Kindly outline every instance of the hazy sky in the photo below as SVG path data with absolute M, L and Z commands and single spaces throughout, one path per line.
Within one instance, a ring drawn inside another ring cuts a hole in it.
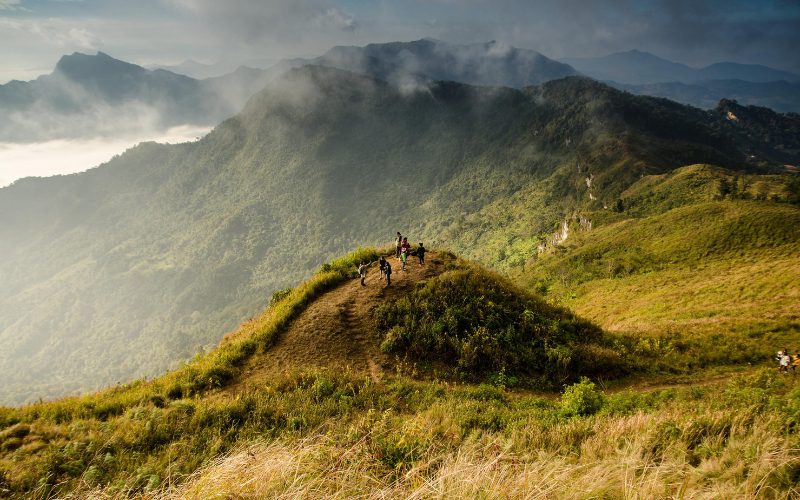
M 273 60 L 285 57 L 318 55 L 334 45 L 417 39 L 428 36 L 458 43 L 496 40 L 539 51 L 551 57 L 595 56 L 635 48 L 695 66 L 726 60 L 764 64 L 800 73 L 800 60 L 795 51 L 800 45 L 800 0 L 789 0 L 449 0 L 0 0 L 0 83 L 13 78 L 28 79 L 50 71 L 63 53 L 104 51 L 117 58 L 141 64 L 174 64 L 190 58 L 210 64 L 222 60 Z

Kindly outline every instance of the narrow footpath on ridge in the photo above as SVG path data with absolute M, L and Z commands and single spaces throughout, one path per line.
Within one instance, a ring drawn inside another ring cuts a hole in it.
M 428 251 L 425 265 L 420 265 L 416 257 L 410 255 L 405 271 L 401 271 L 401 264 L 394 256 L 387 258 L 392 267 L 391 286 L 387 287 L 379 271 L 377 261 L 370 266 L 366 280 L 366 286 L 361 286 L 359 278 L 353 278 L 316 298 L 293 320 L 271 348 L 263 353 L 257 353 L 249 359 L 240 375 L 223 391 L 230 394 L 246 391 L 249 386 L 266 382 L 275 375 L 287 371 L 320 368 L 346 370 L 368 374 L 375 383 L 381 380 L 384 369 L 390 366 L 389 359 L 380 352 L 378 336 L 371 313 L 378 306 L 390 300 L 394 300 L 411 291 L 417 283 L 435 276 L 444 271 L 444 265 L 437 252 Z

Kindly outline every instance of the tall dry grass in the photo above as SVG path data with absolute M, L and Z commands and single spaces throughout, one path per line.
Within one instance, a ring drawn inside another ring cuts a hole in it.
M 800 493 L 796 482 L 800 459 L 786 436 L 775 430 L 781 426 L 771 417 L 753 419 L 747 412 L 738 416 L 729 412 L 707 412 L 701 417 L 679 406 L 664 412 L 592 419 L 576 419 L 548 428 L 540 426 L 522 427 L 510 434 L 482 434 L 451 448 L 432 447 L 410 468 L 386 472 L 370 447 L 370 434 L 349 443 L 321 433 L 299 440 L 249 444 L 194 473 L 185 484 L 159 493 L 158 499 L 256 498 L 616 498 L 796 498 Z M 668 430 L 675 428 L 690 439 L 700 439 L 690 452 Z

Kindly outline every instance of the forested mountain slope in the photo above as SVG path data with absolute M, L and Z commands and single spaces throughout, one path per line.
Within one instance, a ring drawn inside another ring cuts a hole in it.
M 707 162 L 756 171 L 797 160 L 798 136 L 790 134 L 779 144 L 755 134 L 737 134 L 743 122 L 733 122 L 720 112 L 706 112 L 658 99 L 631 96 L 588 79 L 568 78 L 521 90 L 438 83 L 410 90 L 340 70 L 312 66 L 288 72 L 250 100 L 244 111 L 197 142 L 173 146 L 142 144 L 94 170 L 72 176 L 22 180 L 0 191 L 0 342 L 5 347 L 0 355 L 0 402 L 15 403 L 158 373 L 191 356 L 199 347 L 216 343 L 225 332 L 263 307 L 273 290 L 298 282 L 327 258 L 359 245 L 387 242 L 397 229 L 427 244 L 457 244 L 464 227 L 476 238 L 460 252 L 494 264 L 509 250 L 519 263 L 536 251 L 514 240 L 535 241 L 577 207 L 597 208 L 612 204 L 623 190 L 645 174 L 659 174 L 689 163 Z M 525 212 L 526 227 L 512 227 L 514 221 L 476 218 L 484 211 L 506 206 Z M 487 252 L 482 235 L 504 238 Z M 773 114 L 768 118 L 796 128 L 790 116 Z

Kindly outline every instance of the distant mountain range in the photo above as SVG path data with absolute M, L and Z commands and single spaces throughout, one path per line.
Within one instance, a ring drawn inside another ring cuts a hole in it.
M 606 82 L 615 87 L 639 95 L 644 95 L 667 98 L 672 100 L 706 109 L 714 108 L 722 99 L 732 99 L 744 104 L 770 108 L 779 112 L 800 112 L 800 83 L 791 83 L 786 81 L 762 82 L 748 82 L 740 80 L 709 80 L 689 84 L 677 82 L 671 82 L 636 85 L 622 84 L 614 82 Z
M 730 62 L 717 63 L 701 68 L 696 68 L 664 59 L 650 53 L 637 50 L 631 50 L 593 58 L 563 58 L 561 62 L 568 64 L 587 76 L 603 81 L 611 81 L 633 85 L 638 85 L 668 82 L 678 82 L 690 84 L 711 80 L 739 80 L 758 83 L 779 81 L 800 82 L 800 75 L 787 72 L 760 65 L 742 64 Z
M 57 138 L 92 137 L 163 128 L 182 124 L 213 125 L 238 112 L 251 96 L 284 71 L 307 64 L 323 65 L 365 74 L 407 86 L 445 80 L 484 85 L 502 85 L 520 87 L 578 74 L 575 70 L 533 51 L 518 49 L 493 42 L 473 45 L 453 45 L 426 39 L 407 43 L 374 44 L 363 47 L 335 47 L 319 58 L 285 60 L 267 69 L 243 67 L 222 76 L 199 80 L 163 69 L 148 70 L 140 66 L 115 59 L 102 52 L 92 55 L 76 53 L 62 57 L 53 72 L 29 82 L 13 81 L 0 86 L 0 111 L 6 118 L 0 125 L 0 142 L 32 142 Z M 219 67 L 205 67 L 198 63 L 190 62 L 174 69 L 197 74 L 218 72 Z
M 494 42 L 468 45 L 456 45 L 432 39 L 418 41 L 371 44 L 364 47 L 335 47 L 318 58 L 285 60 L 267 69 L 241 67 L 222 76 L 200 80 L 162 69 L 151 70 L 113 58 L 101 52 L 94 55 L 76 53 L 62 57 L 53 72 L 29 82 L 13 81 L 0 86 L 0 142 L 35 142 L 50 139 L 107 136 L 164 129 L 176 125 L 213 125 L 238 112 L 249 98 L 280 74 L 290 69 L 309 64 L 338 68 L 378 78 L 409 89 L 436 81 L 453 81 L 475 85 L 523 87 L 583 73 L 635 94 L 654 95 L 709 109 L 723 98 L 736 99 L 742 103 L 769 107 L 782 112 L 800 111 L 800 83 L 796 75 L 762 66 L 720 63 L 699 70 L 642 52 L 633 51 L 592 59 L 567 59 L 574 67 L 548 58 L 539 53 Z M 218 72 L 221 67 L 189 62 L 179 68 L 189 73 Z
M 406 84 L 435 81 L 455 81 L 472 85 L 506 86 L 519 88 L 528 85 L 537 85 L 548 81 L 580 74 L 568 65 L 552 60 L 533 50 L 520 49 L 493 41 L 487 43 L 467 45 L 455 45 L 432 39 L 422 39 L 417 41 L 402 43 L 371 44 L 364 47 L 335 47 L 322 56 L 309 61 L 314 64 L 338 68 L 372 76 L 395 83 Z
M 198 79 L 212 78 L 222 76 L 232 72 L 236 70 L 238 66 L 234 63 L 223 61 L 213 64 L 207 64 L 188 59 L 179 64 L 171 65 L 157 65 L 145 66 L 150 70 L 164 70 Z
M 713 64 L 702 68 L 693 68 L 687 65 L 667 60 L 646 52 L 633 50 L 594 58 L 570 58 L 561 60 L 586 75 L 635 94 L 662 97 L 710 110 L 722 99 L 735 99 L 743 104 L 769 107 L 780 112 L 800 112 L 800 75 L 764 66 L 726 62 Z

